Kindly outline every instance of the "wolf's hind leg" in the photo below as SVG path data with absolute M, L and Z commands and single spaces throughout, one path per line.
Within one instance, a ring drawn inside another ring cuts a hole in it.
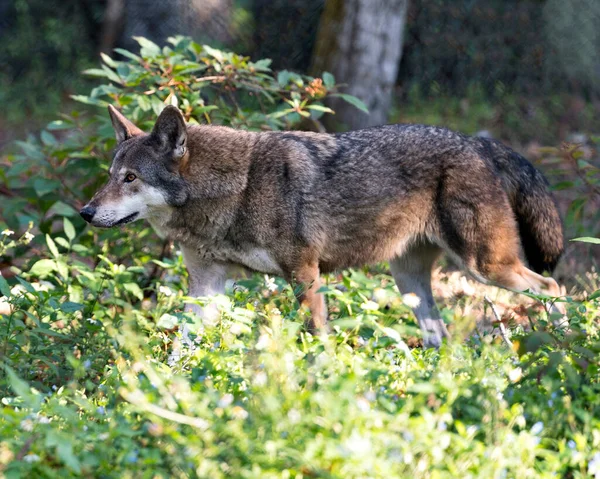
M 511 261 L 495 264 L 489 264 L 484 266 L 485 273 L 482 282 L 487 283 L 507 289 L 518 292 L 529 290 L 535 294 L 542 294 L 554 297 L 562 296 L 562 292 L 557 282 L 552 277 L 545 277 L 527 268 L 517 257 Z M 566 318 L 564 318 L 566 311 L 562 303 L 554 303 L 549 306 L 552 312 L 560 313 L 563 317 L 558 321 L 556 325 L 561 327 L 566 325 Z M 472 273 L 476 278 L 482 274 Z
M 420 244 L 410 248 L 400 256 L 390 261 L 390 269 L 399 289 L 402 294 L 414 293 L 418 298 L 419 304 L 413 310 L 423 334 L 425 347 L 440 347 L 443 337 L 450 337 L 446 327 L 435 304 L 431 287 L 431 272 L 434 263 L 441 253 L 441 248 L 431 244 Z
M 297 298 L 301 306 L 308 306 L 311 316 L 308 322 L 308 328 L 312 333 L 327 330 L 327 309 L 324 294 L 316 292 L 321 288 L 320 272 L 317 262 L 311 262 L 301 266 L 296 270 L 292 281 Z

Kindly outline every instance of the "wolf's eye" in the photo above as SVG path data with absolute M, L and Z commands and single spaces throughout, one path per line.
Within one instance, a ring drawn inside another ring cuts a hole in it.
M 136 179 L 136 175 L 132 173 L 128 173 L 125 177 L 124 181 L 127 183 L 131 183 L 132 182 Z

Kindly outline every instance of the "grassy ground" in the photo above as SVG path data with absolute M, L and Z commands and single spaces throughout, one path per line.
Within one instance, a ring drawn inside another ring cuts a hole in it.
M 532 300 L 483 288 L 454 274 L 436 273 L 436 294 L 455 337 L 439 351 L 420 349 L 417 330 L 408 307 L 414 298 L 400 295 L 390 277 L 379 270 L 353 271 L 327 278 L 327 298 L 334 321 L 332 335 L 317 338 L 302 332 L 302 319 L 289 286 L 277 279 L 258 275 L 238 283 L 220 302 L 224 317 L 216 324 L 202 324 L 181 314 L 184 274 L 181 256 L 159 263 L 166 273 L 142 291 L 145 258 L 139 256 L 130 267 L 113 264 L 106 258 L 94 267 L 84 261 L 86 253 L 66 222 L 64 238 L 48 246 L 54 255 L 33 267 L 10 293 L 11 312 L 0 319 L 2 363 L 0 434 L 0 473 L 7 477 L 242 477 L 246 478 L 483 477 L 588 477 L 600 474 L 600 427 L 598 403 L 598 300 L 591 297 L 569 304 L 572 331 L 553 330 L 543 309 Z M 184 347 L 178 360 L 167 366 L 176 323 L 188 319 L 198 333 L 193 349 Z M 474 319 L 495 318 L 483 299 L 486 293 L 497 306 L 511 338 L 503 339 L 494 324 L 474 330 Z

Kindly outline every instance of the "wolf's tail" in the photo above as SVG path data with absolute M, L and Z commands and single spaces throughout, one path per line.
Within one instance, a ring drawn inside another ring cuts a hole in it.
M 525 158 L 498 142 L 486 139 L 480 139 L 487 153 L 491 155 L 500 175 L 503 186 L 508 195 L 513 210 L 517 219 L 521 241 L 526 259 L 531 269 L 538 273 L 547 272 L 551 273 L 555 268 L 564 250 L 564 238 L 563 225 L 555 202 L 550 192 L 548 182 L 540 172 Z

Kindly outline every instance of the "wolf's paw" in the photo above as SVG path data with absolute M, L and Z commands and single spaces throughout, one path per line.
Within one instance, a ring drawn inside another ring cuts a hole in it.
M 421 323 L 421 327 L 423 334 L 424 348 L 439 348 L 441 345 L 444 337 L 450 338 L 450 335 L 443 320 L 439 319 L 426 319 Z

